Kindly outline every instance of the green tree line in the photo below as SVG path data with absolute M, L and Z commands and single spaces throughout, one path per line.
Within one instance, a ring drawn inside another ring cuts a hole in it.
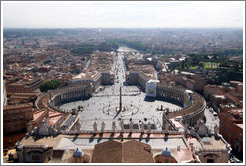
M 78 46 L 74 48 L 73 48 L 70 50 L 71 52 L 74 56 L 85 55 L 85 56 L 88 55 L 92 54 L 93 52 L 97 50 L 97 46 L 88 44 L 82 44 Z
M 148 47 L 141 43 L 137 41 L 130 41 L 122 39 L 113 39 L 115 40 L 110 40 L 108 41 L 115 44 L 113 45 L 117 45 L 121 44 L 133 49 L 135 49 L 139 51 L 147 51 Z

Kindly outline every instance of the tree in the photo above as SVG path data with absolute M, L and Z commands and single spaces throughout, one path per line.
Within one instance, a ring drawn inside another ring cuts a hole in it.
M 114 49 L 118 49 L 119 47 L 119 46 L 118 42 L 114 41 L 112 42 L 112 46 Z
M 47 92 L 48 90 L 52 90 L 58 88 L 61 83 L 61 81 L 59 80 L 53 80 L 49 81 L 46 81 L 41 84 L 39 88 L 41 92 Z

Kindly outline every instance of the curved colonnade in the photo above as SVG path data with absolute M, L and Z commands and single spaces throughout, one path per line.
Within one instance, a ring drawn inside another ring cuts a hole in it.
M 51 91 L 43 95 L 36 100 L 36 105 L 39 110 L 46 109 L 54 111 L 58 111 L 64 113 L 71 113 L 72 110 L 67 110 L 56 107 L 58 106 L 70 102 L 78 100 L 82 100 L 88 98 L 92 96 L 93 88 L 91 84 L 86 85 L 79 85 L 66 87 Z M 203 117 L 206 103 L 202 96 L 194 92 L 190 94 L 190 100 L 188 104 L 185 108 L 178 110 L 172 110 L 168 112 L 167 116 L 169 119 L 174 118 L 178 116 L 182 116 L 182 123 L 191 126 L 196 126 L 197 120 Z M 184 89 L 177 89 L 177 87 L 170 87 L 158 84 L 157 89 L 157 97 L 161 98 L 171 103 L 179 105 L 183 107 L 185 95 L 187 95 Z
M 182 91 L 170 86 L 166 86 L 159 84 L 158 83 L 156 91 L 157 93 L 156 92 L 157 97 L 162 98 L 160 99 L 165 99 L 163 100 L 180 106 L 183 107 L 184 103 L 184 95 L 185 95 L 184 91 Z
M 89 98 L 92 96 L 93 86 L 90 84 L 86 85 L 78 85 L 65 87 L 52 92 L 50 95 L 50 99 L 48 102 L 49 107 L 56 110 L 57 111 L 65 113 L 70 113 L 73 111 L 71 110 L 67 110 L 59 108 L 56 107 L 58 106 L 67 103 L 79 100 L 83 100 L 84 99 Z
M 92 96 L 93 86 L 90 84 L 86 85 L 78 85 L 65 87 L 54 90 L 46 93 L 42 95 L 36 100 L 35 104 L 38 110 L 42 110 L 44 109 L 52 111 L 57 111 L 63 113 L 70 113 L 73 111 L 71 110 L 67 110 L 59 108 L 56 107 L 56 106 L 77 100 L 82 100 L 88 98 Z
M 182 116 L 182 123 L 191 126 L 195 126 L 198 120 L 204 116 L 204 111 L 206 106 L 206 102 L 202 96 L 195 92 L 191 92 L 193 93 L 189 94 L 190 100 L 187 106 L 184 108 L 180 110 L 176 110 L 170 111 L 168 112 L 167 117 L 170 119 L 174 118 L 178 116 Z M 166 101 L 168 101 L 174 104 L 177 104 L 183 107 L 186 93 L 185 94 L 185 89 L 178 89 L 175 87 L 170 87 L 162 85 L 158 85 L 157 88 L 157 96 L 164 99 Z
M 57 89 L 59 90 L 52 93 L 54 94 L 51 94 L 49 103 L 50 103 L 51 106 L 55 107 L 60 105 L 63 104 L 77 100 L 80 100 L 91 97 L 92 95 L 92 87 L 90 84 L 88 85 L 81 86 L 81 85 L 69 87 L 69 86 L 65 88 L 61 89 Z
M 206 105 L 206 102 L 202 96 L 197 93 L 193 92 L 195 93 L 190 94 L 191 100 L 189 106 L 178 111 L 170 112 L 167 116 L 169 119 L 174 118 L 178 116 L 182 116 L 182 123 L 185 125 L 194 126 L 196 125 L 198 120 L 203 118 L 204 117 L 204 113 Z

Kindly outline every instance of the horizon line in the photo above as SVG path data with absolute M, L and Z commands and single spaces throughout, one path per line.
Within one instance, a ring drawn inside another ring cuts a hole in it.
M 50 28 L 48 27 L 38 27 L 40 28 L 34 27 L 1 27 L 4 29 L 190 29 L 188 28 L 193 29 L 242 29 L 245 27 L 61 27 L 63 28 L 55 27 Z

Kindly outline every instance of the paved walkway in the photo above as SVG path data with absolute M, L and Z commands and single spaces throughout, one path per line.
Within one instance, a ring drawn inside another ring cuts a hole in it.
M 66 148 L 73 149 L 78 147 L 84 149 L 89 149 L 94 148 L 95 145 L 112 139 L 117 139 L 121 140 L 121 137 L 116 138 L 100 137 L 93 137 L 93 136 L 89 138 L 77 137 L 64 137 L 61 141 L 57 148 L 66 149 Z M 150 145 L 152 149 L 164 149 L 165 147 L 172 148 L 177 148 L 177 144 L 178 145 L 183 149 L 187 149 L 187 146 L 185 142 L 181 136 L 180 137 L 160 138 L 155 138 L 147 137 L 143 136 L 145 137 L 131 138 L 123 138 L 126 139 L 132 140 L 132 139 L 145 143 L 146 143 Z
M 212 108 L 211 109 L 212 111 L 210 111 L 210 110 L 206 108 L 204 112 L 204 115 L 206 119 L 206 126 L 210 129 L 211 129 L 212 132 L 214 132 L 214 127 L 216 124 L 219 128 L 219 118 L 213 115 L 214 110 L 213 112 Z

